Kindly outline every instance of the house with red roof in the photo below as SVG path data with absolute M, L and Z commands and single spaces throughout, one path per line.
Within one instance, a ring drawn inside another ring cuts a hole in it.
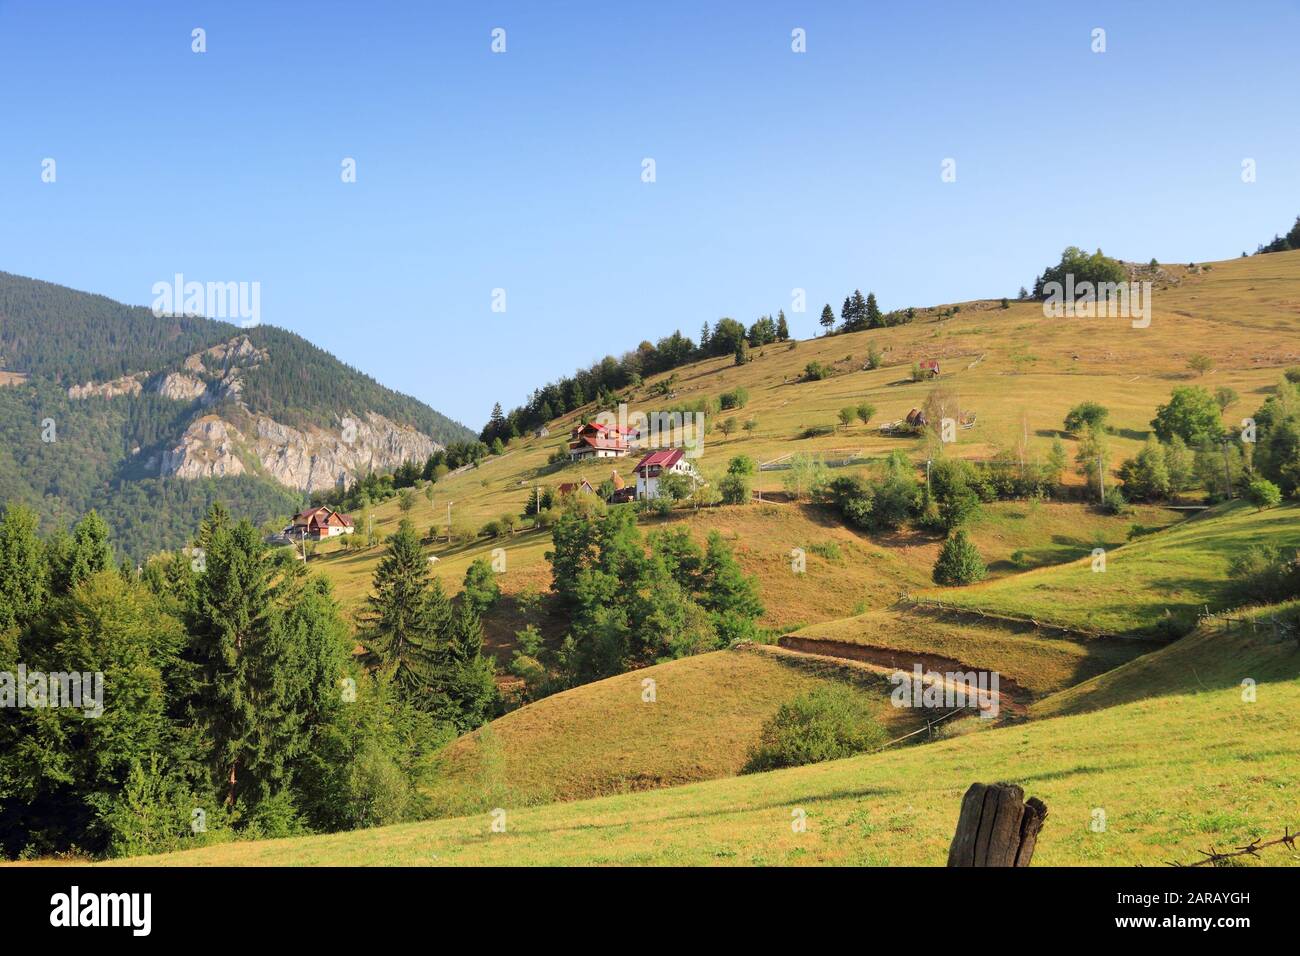
M 569 445 L 569 459 L 575 461 L 597 458 L 606 458 L 621 457 L 628 454 L 630 429 L 624 429 L 617 425 L 606 425 L 599 422 L 589 422 L 572 429 Z
M 680 474 L 690 479 L 692 485 L 702 483 L 702 479 L 682 449 L 670 449 L 654 451 L 646 455 L 639 461 L 634 470 L 636 477 L 636 498 L 644 500 L 653 500 L 659 496 L 659 480 L 669 474 Z
M 284 534 L 294 540 L 305 538 L 313 540 L 320 540 L 341 535 L 355 533 L 354 521 L 347 515 L 325 506 L 320 506 L 308 509 L 295 515 L 290 526 L 284 529 Z
M 571 495 L 581 493 L 595 494 L 597 492 L 590 483 L 584 478 L 577 482 L 569 482 L 561 483 L 557 489 L 557 495 L 562 496 Z

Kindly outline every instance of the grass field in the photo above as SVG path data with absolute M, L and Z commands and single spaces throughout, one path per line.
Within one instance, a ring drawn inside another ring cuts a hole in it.
M 1166 861 L 1194 861 L 1207 846 L 1228 847 L 1300 827 L 1300 740 L 1294 732 L 1300 682 L 1292 679 L 1261 682 L 1256 703 L 1245 703 L 1236 689 L 1161 696 L 1100 711 L 985 730 L 942 742 L 787 770 L 587 801 L 506 810 L 506 833 L 492 833 L 490 814 L 306 838 L 230 844 L 126 862 L 142 865 L 557 865 L 575 864 L 744 865 L 943 865 L 963 791 L 974 781 L 1011 780 L 1045 801 L 1050 813 L 1033 861 L 1037 865 L 1160 865 Z M 1300 853 L 1281 847 L 1267 851 L 1267 865 L 1300 865 Z M 801 808 L 807 815 L 807 832 L 792 832 L 792 814 Z M 1105 832 L 1089 829 L 1097 808 L 1106 811 Z
M 929 590 L 924 595 L 954 606 L 973 608 L 1112 633 L 1150 632 L 1166 619 L 1185 632 L 1191 629 L 1197 611 L 1207 605 L 1213 610 L 1231 603 L 1226 573 L 1230 559 L 1253 543 L 1264 542 L 1288 548 L 1300 546 L 1300 504 L 1291 503 L 1262 512 L 1243 502 L 1232 502 L 1158 534 L 1143 536 L 1106 554 L 1105 572 L 1093 572 L 1091 558 L 962 588 Z
M 850 667 L 736 648 L 669 662 L 578 687 L 521 708 L 460 739 L 446 749 L 431 794 L 440 813 L 466 812 L 501 805 L 519 806 L 670 786 L 740 773 L 762 725 L 780 705 L 826 681 L 844 681 L 875 702 L 873 710 L 892 737 L 905 734 L 920 724 L 915 713 L 888 705 L 888 683 Z M 655 681 L 655 702 L 642 700 L 645 680 Z

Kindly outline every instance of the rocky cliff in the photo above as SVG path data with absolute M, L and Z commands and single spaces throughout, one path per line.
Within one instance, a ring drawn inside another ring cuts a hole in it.
M 442 446 L 420 431 L 374 412 L 341 414 L 334 427 L 294 428 L 248 408 L 241 400 L 242 372 L 269 360 L 266 351 L 256 348 L 246 336 L 239 336 L 186 358 L 180 369 L 132 376 L 101 384 L 89 383 L 68 389 L 70 399 L 139 394 L 147 381 L 149 389 L 176 401 L 198 403 L 199 410 L 176 441 L 143 463 L 149 473 L 190 479 L 261 474 L 305 493 L 350 484 L 369 471 L 389 471 L 406 461 L 423 461 Z
M 359 417 L 343 416 L 335 430 L 317 428 L 295 429 L 263 415 L 248 416 L 242 429 L 216 415 L 205 415 L 192 423 L 176 445 L 164 453 L 158 463 L 158 474 L 187 478 L 238 475 L 253 471 L 263 473 L 290 487 L 309 492 L 348 485 L 369 471 L 389 471 L 406 461 L 422 461 L 442 446 L 416 430 L 393 422 L 374 412 Z

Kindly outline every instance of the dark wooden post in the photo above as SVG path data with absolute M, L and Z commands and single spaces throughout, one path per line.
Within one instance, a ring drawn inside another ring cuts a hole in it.
M 988 785 L 976 783 L 971 786 L 963 797 L 957 828 L 950 847 L 947 866 L 952 867 L 1005 867 L 1030 865 L 1036 844 L 1037 837 L 1047 814 L 1047 807 L 1037 798 L 1024 799 L 1024 792 L 1020 786 L 1004 783 Z

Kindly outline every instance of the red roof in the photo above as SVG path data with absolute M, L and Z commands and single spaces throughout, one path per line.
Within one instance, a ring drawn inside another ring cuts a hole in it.
M 674 448 L 666 450 L 654 451 L 642 458 L 633 471 L 644 476 L 646 470 L 653 467 L 669 468 L 676 464 L 684 455 L 683 450 Z
M 571 443 L 571 448 L 576 449 L 581 446 L 586 445 L 596 449 L 626 450 L 627 442 L 621 438 L 594 437 L 589 435 L 583 435 L 577 440 Z

